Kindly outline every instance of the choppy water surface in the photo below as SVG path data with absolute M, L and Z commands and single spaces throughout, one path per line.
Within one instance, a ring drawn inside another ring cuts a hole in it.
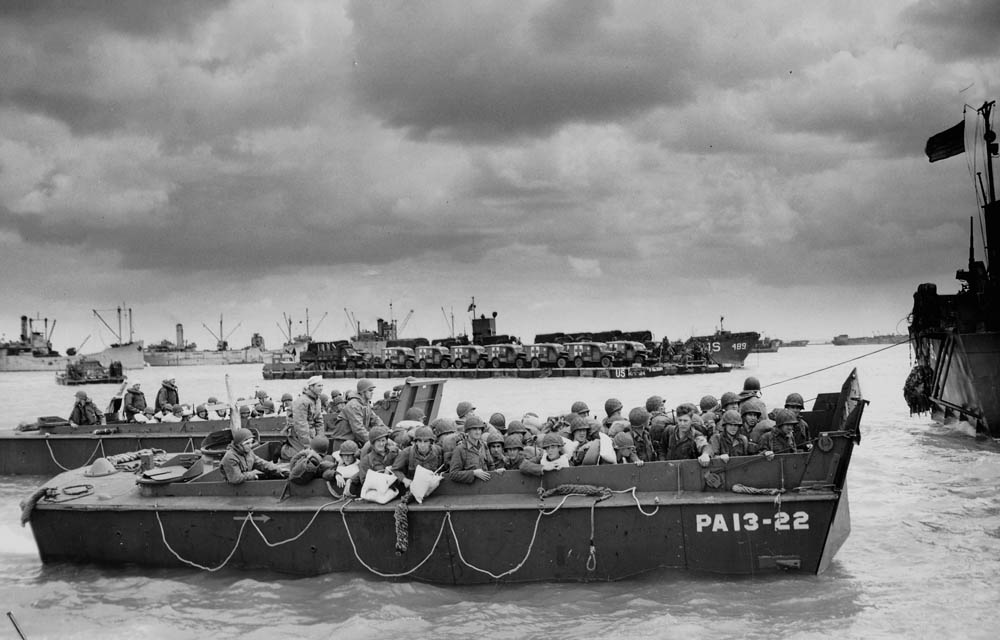
M 0 601 L 15 617 L 27 638 L 165 638 L 226 637 L 263 638 L 441 638 L 464 637 L 520 638 L 885 637 L 994 637 L 1000 564 L 1000 444 L 974 438 L 964 425 L 934 425 L 926 418 L 910 417 L 900 391 L 910 366 L 906 347 L 898 347 L 763 391 L 769 407 L 780 404 L 788 392 L 797 391 L 808 399 L 823 391 L 837 391 L 852 366 L 857 366 L 865 396 L 871 401 L 849 475 L 853 531 L 828 572 L 820 576 L 776 576 L 736 579 L 662 572 L 611 584 L 554 584 L 452 588 L 377 580 L 359 573 L 300 579 L 265 573 L 41 565 L 29 529 L 19 527 L 19 505 L 45 478 L 0 478 Z M 543 416 L 567 411 L 573 400 L 585 399 L 595 411 L 611 396 L 621 398 L 628 409 L 656 393 L 673 405 L 741 388 L 744 376 L 755 375 L 766 385 L 872 352 L 877 346 L 838 347 L 822 345 L 751 356 L 744 370 L 727 374 L 617 381 L 580 379 L 451 381 L 446 384 L 443 415 L 450 415 L 459 400 L 473 400 L 480 415 L 502 410 L 509 418 L 532 409 Z M 203 401 L 210 395 L 225 397 L 224 375 L 228 372 L 236 395 L 250 395 L 257 386 L 275 394 L 299 391 L 299 382 L 262 380 L 259 366 L 156 368 L 132 373 L 151 401 L 163 377 L 177 377 L 182 401 Z M 0 374 L 1 429 L 41 415 L 68 415 L 75 389 L 56 386 L 50 373 Z M 92 385 L 89 389 L 103 407 L 113 387 Z M 0 638 L 18 637 L 6 617 L 0 620 Z M 330 381 L 327 386 L 344 389 L 354 381 Z

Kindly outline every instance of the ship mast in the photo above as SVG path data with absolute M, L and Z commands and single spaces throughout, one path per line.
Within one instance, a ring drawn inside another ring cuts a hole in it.
M 986 146 L 986 155 L 988 198 L 983 208 L 984 212 L 989 280 L 994 283 L 1000 280 L 1000 204 L 996 200 L 994 172 L 992 158 L 998 151 L 998 144 L 996 140 L 996 134 L 991 127 L 990 114 L 996 102 L 985 102 L 979 110 L 984 120 L 984 139 Z

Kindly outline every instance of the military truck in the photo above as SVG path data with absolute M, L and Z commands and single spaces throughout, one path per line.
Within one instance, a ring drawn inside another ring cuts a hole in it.
M 608 347 L 613 353 L 612 359 L 614 366 L 629 366 L 633 365 L 644 366 L 648 360 L 652 359 L 651 355 L 645 345 L 641 342 L 625 340 L 615 340 L 606 343 Z
M 452 366 L 457 369 L 466 368 L 485 368 L 489 365 L 489 361 L 486 355 L 484 347 L 477 345 L 455 345 L 450 348 L 452 362 Z
M 433 345 L 429 346 L 419 346 L 413 349 L 417 367 L 421 369 L 436 368 L 446 369 L 450 367 L 451 363 L 451 354 L 449 348 L 439 345 Z
M 595 342 L 573 342 L 565 345 L 572 360 L 573 366 L 577 368 L 592 367 L 596 367 L 611 368 L 614 358 L 614 352 L 610 351 L 605 343 Z
M 354 349 L 350 342 L 344 340 L 329 342 L 315 341 L 310 343 L 305 350 L 300 353 L 299 360 L 304 365 L 309 365 L 318 370 L 351 369 L 368 367 L 371 362 L 371 354 Z
M 486 346 L 486 355 L 492 368 L 514 367 L 521 369 L 527 367 L 527 356 L 523 347 L 517 344 L 493 344 Z
M 387 369 L 400 368 L 413 369 L 416 365 L 416 359 L 414 350 L 408 347 L 392 346 L 393 347 L 386 346 L 383 352 L 383 366 Z
M 531 368 L 551 367 L 562 368 L 567 367 L 570 361 L 570 356 L 568 351 L 563 344 L 555 343 L 538 343 L 524 346 Z

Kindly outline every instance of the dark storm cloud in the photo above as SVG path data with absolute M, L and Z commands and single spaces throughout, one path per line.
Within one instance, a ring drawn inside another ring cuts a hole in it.
M 166 33 L 174 37 L 185 35 L 209 15 L 228 4 L 228 0 L 170 0 L 166 2 L 145 2 L 129 0 L 8 0 L 0 4 L 0 22 L 12 22 L 34 27 L 56 23 L 70 23 L 77 29 L 87 28 L 108 29 L 131 35 L 148 37 Z
M 938 60 L 948 62 L 959 60 L 967 57 L 980 58 L 996 57 L 1000 52 L 1000 4 L 994 0 L 922 0 L 902 11 L 901 16 L 902 23 L 912 25 L 912 31 L 907 35 L 914 45 L 933 53 Z
M 354 81 L 361 100 L 391 126 L 405 129 L 416 139 L 434 135 L 450 139 L 487 141 L 506 136 L 546 135 L 567 122 L 602 122 L 644 111 L 656 105 L 683 103 L 691 99 L 694 86 L 687 70 L 691 67 L 691 47 L 659 26 L 638 24 L 626 29 L 614 29 L 601 23 L 613 13 L 610 2 L 557 2 L 525 17 L 523 4 L 437 3 L 433 12 L 415 4 L 352 3 L 350 15 L 354 22 L 358 63 Z

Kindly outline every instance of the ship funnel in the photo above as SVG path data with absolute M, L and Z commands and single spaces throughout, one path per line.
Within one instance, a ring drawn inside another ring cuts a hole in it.
M 182 323 L 176 323 L 176 344 L 178 348 L 183 348 L 185 347 L 183 327 Z
M 29 338 L 28 335 L 29 332 L 28 327 L 28 317 L 25 315 L 21 315 L 21 342 L 27 342 Z

